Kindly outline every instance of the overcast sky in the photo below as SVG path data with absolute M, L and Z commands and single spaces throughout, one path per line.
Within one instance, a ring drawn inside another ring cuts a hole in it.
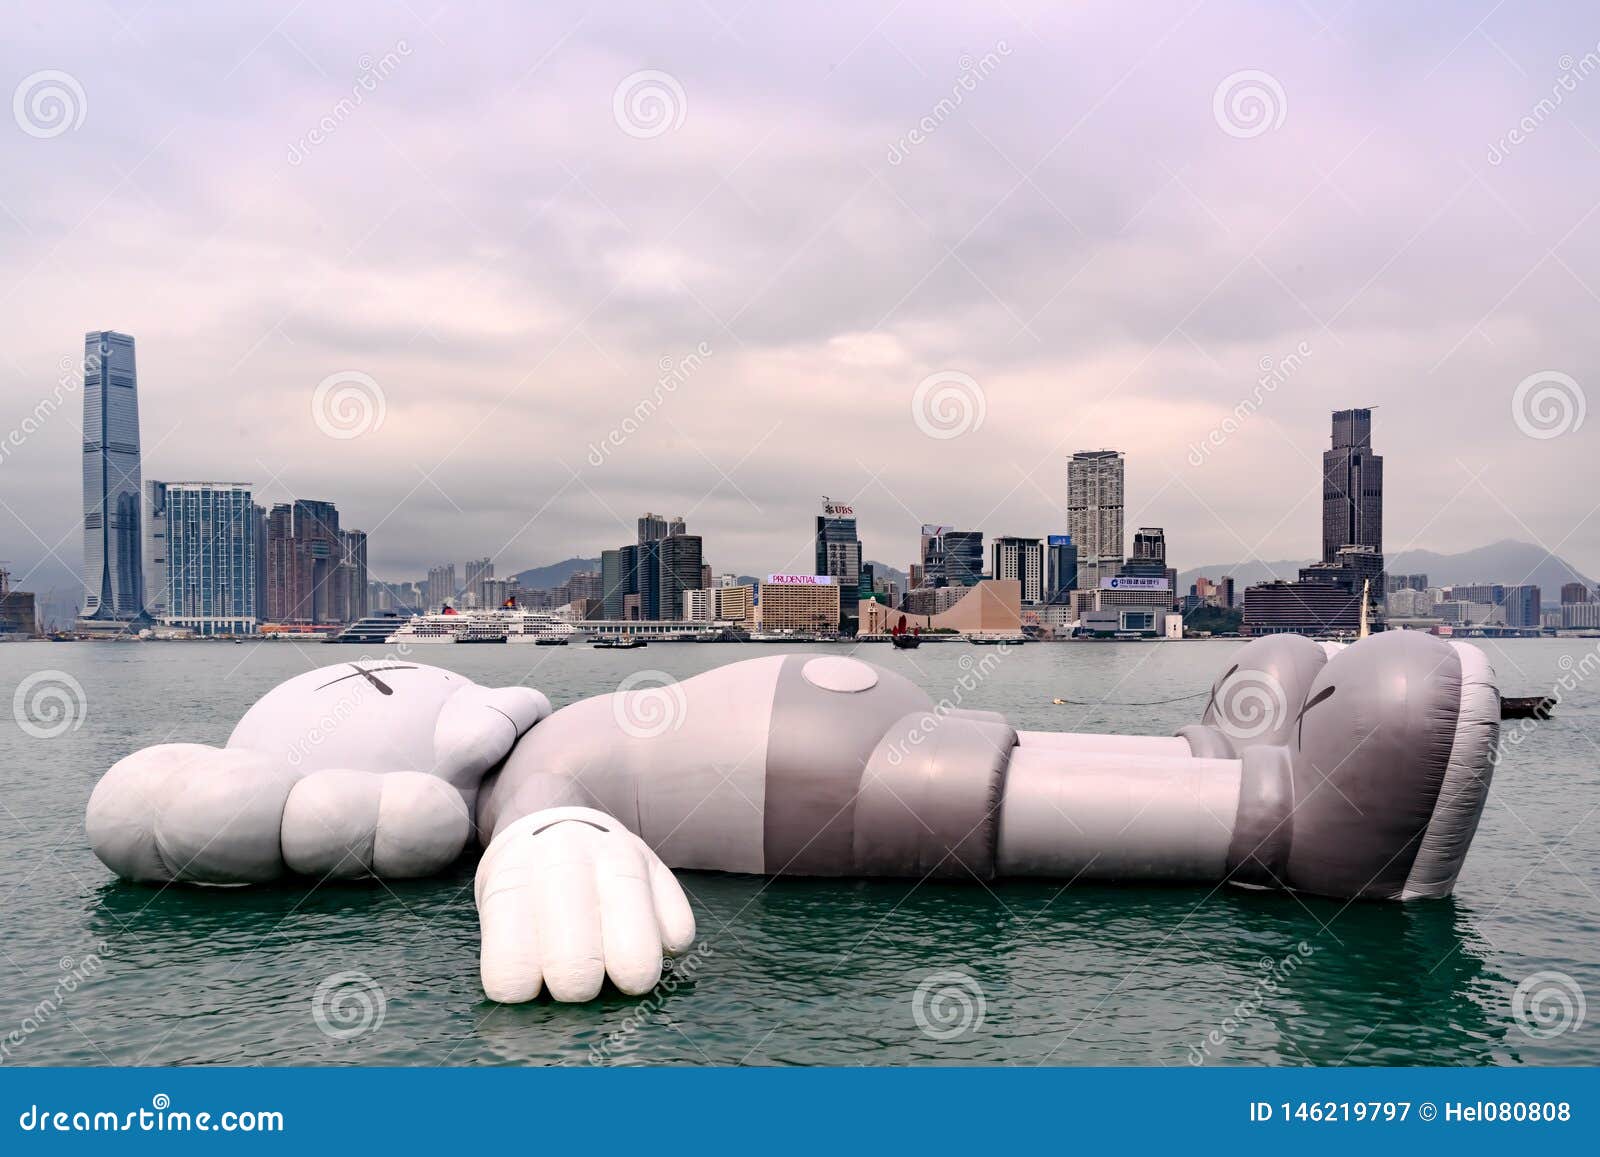
M 1318 465 L 1332 408 L 1371 404 L 1387 472 L 1386 549 L 1460 550 L 1508 536 L 1541 543 L 1589 574 L 1600 574 L 1599 414 L 1579 423 L 1595 385 L 1600 283 L 1600 16 L 1591 5 L 1236 3 L 903 5 L 881 0 L 829 7 L 700 2 L 135 5 L 61 0 L 12 8 L 0 56 L 0 337 L 0 552 L 26 586 L 49 587 L 81 566 L 78 393 L 35 420 L 89 329 L 116 328 L 138 338 L 145 477 L 253 481 L 262 500 L 333 499 L 347 524 L 368 530 L 373 575 L 412 578 L 433 562 L 494 554 L 503 573 L 630 541 L 640 511 L 685 514 L 718 571 L 807 570 L 821 495 L 855 503 L 868 556 L 905 566 L 923 520 L 1033 536 L 1063 529 L 1067 453 L 1106 446 L 1127 451 L 1128 525 L 1165 525 L 1174 565 L 1313 556 L 1319 545 Z M 684 382 L 660 390 L 661 368 L 688 360 Z M 1261 366 L 1287 364 L 1283 382 L 1260 388 Z

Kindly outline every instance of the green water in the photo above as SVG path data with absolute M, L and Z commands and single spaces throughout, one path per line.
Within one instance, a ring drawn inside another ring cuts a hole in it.
M 701 951 L 646 1003 L 610 995 L 589 1006 L 493 1006 L 479 990 L 471 862 L 437 881 L 248 889 L 157 888 L 117 884 L 85 847 L 82 808 L 100 771 L 129 750 L 166 739 L 221 743 L 245 706 L 286 676 L 357 653 L 313 644 L 17 644 L 0 645 L 0 694 L 45 671 L 69 674 L 85 693 L 63 734 L 38 738 L 0 712 L 0 823 L 4 847 L 1 1044 L 6 1064 L 1193 1064 L 1600 1064 L 1600 1006 L 1577 1019 L 1544 1000 L 1559 1034 L 1513 1012 L 1516 986 L 1540 972 L 1560 972 L 1584 998 L 1600 1000 L 1600 747 L 1600 675 L 1569 691 L 1557 716 L 1508 749 L 1454 900 L 1414 905 L 1349 904 L 1230 889 L 793 881 L 683 874 L 699 922 Z M 962 705 L 1003 710 L 1020 727 L 1162 733 L 1197 717 L 1201 705 L 1056 707 L 1050 698 L 1143 702 L 1201 690 L 1225 663 L 1230 643 L 1035 645 L 1012 650 Z M 499 647 L 440 648 L 421 656 L 487 683 L 529 683 L 559 703 L 612 689 L 627 673 L 650 667 L 678 676 L 771 651 L 758 646 L 654 645 L 644 651 Z M 1582 668 L 1594 641 L 1511 641 L 1486 647 L 1508 693 L 1540 693 Z M 908 652 L 864 646 L 862 657 L 906 671 L 938 699 L 985 651 L 943 643 Z

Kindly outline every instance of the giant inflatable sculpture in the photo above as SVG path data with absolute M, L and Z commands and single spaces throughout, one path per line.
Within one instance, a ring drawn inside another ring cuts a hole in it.
M 621 992 L 643 994 L 694 937 L 694 918 L 673 870 L 825 876 L 1224 882 L 1339 897 L 1402 900 L 1444 896 L 1453 889 L 1486 799 L 1500 714 L 1493 674 L 1480 650 L 1420 634 L 1393 631 L 1342 648 L 1291 635 L 1262 638 L 1240 648 L 1214 684 L 1202 719 L 1169 738 L 1017 731 L 998 713 L 947 708 L 900 675 L 851 657 L 795 653 L 741 661 L 680 682 L 582 700 L 553 713 L 546 697 L 528 688 L 485 689 L 456 674 L 400 659 L 351 662 L 305 673 L 272 690 L 241 718 L 224 748 L 166 743 L 131 754 L 107 771 L 88 801 L 87 832 L 96 855 L 121 878 L 235 885 L 288 877 L 424 877 L 455 862 L 475 836 L 485 847 L 476 875 L 483 989 L 495 1001 L 592 1000 L 608 975 Z

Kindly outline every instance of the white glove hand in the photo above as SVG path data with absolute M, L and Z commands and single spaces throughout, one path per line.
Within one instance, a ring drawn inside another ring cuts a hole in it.
M 659 858 L 617 819 L 591 808 L 563 807 L 532 813 L 507 826 L 492 842 L 479 864 L 475 889 L 482 933 L 480 977 L 491 1000 L 512 1003 L 533 1000 L 546 985 L 553 999 L 566 1002 L 589 1001 L 597 995 L 607 974 L 621 992 L 639 996 L 657 985 L 664 955 L 681 955 L 695 939 L 694 917 L 680 885 Z

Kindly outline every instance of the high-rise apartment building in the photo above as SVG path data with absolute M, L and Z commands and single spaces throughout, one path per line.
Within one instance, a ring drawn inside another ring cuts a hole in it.
M 85 335 L 83 374 L 83 457 L 84 599 L 82 618 L 100 622 L 127 622 L 143 612 L 142 573 L 143 542 L 140 527 L 142 496 L 140 437 L 134 338 L 111 331 L 95 331 Z
M 455 563 L 436 565 L 428 570 L 424 597 L 428 611 L 439 611 L 444 605 L 454 604 L 457 589 Z
M 163 623 L 187 629 L 203 636 L 251 634 L 257 629 L 256 544 L 251 487 L 246 483 L 174 482 L 158 485 L 163 498 L 165 561 L 158 571 L 165 590 L 159 598 Z
M 298 498 L 291 504 L 276 504 L 267 519 L 268 575 L 268 614 L 273 623 L 323 625 L 347 622 L 352 619 L 351 572 L 355 563 L 348 558 L 353 545 L 341 535 L 337 508 L 330 502 Z M 359 545 L 360 584 L 364 603 L 365 581 L 365 535 Z
M 1068 533 L 1077 547 L 1078 557 L 1079 588 L 1096 588 L 1101 578 L 1118 576 L 1124 563 L 1124 455 L 1119 450 L 1074 452 L 1068 463 L 1067 510 Z
M 1591 593 L 1588 587 L 1582 582 L 1570 582 L 1562 585 L 1560 589 L 1560 603 L 1564 605 L 1583 604 L 1591 601 Z
M 496 605 L 487 601 L 488 595 L 484 588 L 484 580 L 493 580 L 495 576 L 495 567 L 492 558 L 485 557 L 480 559 L 470 560 L 463 564 L 462 585 L 459 593 L 469 606 L 488 607 Z

